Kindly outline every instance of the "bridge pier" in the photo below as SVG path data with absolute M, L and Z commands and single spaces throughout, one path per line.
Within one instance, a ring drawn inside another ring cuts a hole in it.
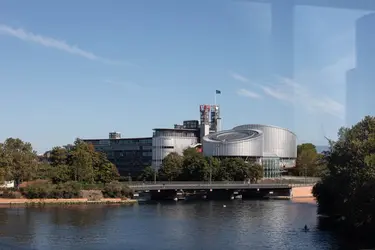
M 159 190 L 150 190 L 150 196 L 151 200 L 172 200 L 176 198 L 177 196 L 177 190 L 165 189 L 161 189 Z
M 220 189 L 211 189 L 207 191 L 207 199 L 212 200 L 226 200 L 234 198 L 234 191 L 236 190 Z

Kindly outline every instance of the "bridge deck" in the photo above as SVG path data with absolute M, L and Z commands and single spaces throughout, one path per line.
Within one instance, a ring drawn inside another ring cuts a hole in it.
M 248 184 L 243 182 L 241 183 L 225 183 L 227 184 L 219 183 L 171 183 L 163 184 L 159 183 L 153 184 L 145 184 L 129 185 L 134 191 L 161 190 L 176 190 L 180 189 L 185 190 L 190 190 L 213 189 L 259 189 L 285 189 L 294 187 L 299 186 L 312 186 L 312 183 L 288 184 Z

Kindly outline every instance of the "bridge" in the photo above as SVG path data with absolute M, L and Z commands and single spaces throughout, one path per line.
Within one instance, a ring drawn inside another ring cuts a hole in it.
M 186 181 L 176 182 L 165 182 L 143 183 L 138 182 L 129 184 L 129 186 L 134 192 L 137 197 L 146 193 L 149 193 L 151 199 L 184 199 L 187 197 L 201 197 L 205 196 L 210 198 L 221 199 L 231 198 L 239 195 L 246 198 L 261 198 L 273 196 L 276 197 L 290 197 L 293 188 L 298 187 L 311 187 L 320 179 L 316 178 L 300 178 L 285 179 L 280 179 L 276 180 L 272 183 L 258 183 L 236 182 L 190 182 Z
M 241 182 L 214 182 L 210 183 L 204 182 L 167 182 L 165 183 L 160 182 L 152 183 L 132 184 L 128 186 L 136 192 L 139 191 L 166 190 L 188 190 L 211 189 L 271 189 L 282 189 L 295 187 L 300 186 L 310 186 L 316 183 L 290 183 L 292 184 L 285 183 L 263 184 L 253 184 Z

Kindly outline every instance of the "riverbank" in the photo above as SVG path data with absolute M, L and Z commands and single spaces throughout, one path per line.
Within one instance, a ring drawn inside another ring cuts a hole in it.
M 50 204 L 136 204 L 137 200 L 132 199 L 110 198 L 103 198 L 99 200 L 90 200 L 86 198 L 82 198 L 62 199 L 37 199 L 15 198 L 0 198 L 0 205 L 27 205 Z
M 296 198 L 292 198 L 291 201 L 295 203 L 299 203 L 314 204 L 316 205 L 317 203 L 316 199 L 313 197 L 300 197 Z
M 296 187 L 292 188 L 292 194 L 291 201 L 297 203 L 304 203 L 313 204 L 317 204 L 316 200 L 312 193 L 312 186 L 307 186 L 309 187 Z

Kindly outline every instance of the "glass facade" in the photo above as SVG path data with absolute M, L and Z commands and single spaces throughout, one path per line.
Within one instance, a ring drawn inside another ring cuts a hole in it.
M 280 162 L 280 158 L 276 157 L 268 157 L 262 159 L 262 163 L 264 171 L 264 178 L 277 178 L 281 176 Z
M 146 138 L 124 138 L 120 139 L 84 140 L 85 142 L 93 144 L 95 150 L 106 153 L 108 160 L 115 164 L 121 176 L 129 176 L 136 177 L 141 174 L 142 170 L 147 166 L 151 166 L 152 162 L 152 137 Z

